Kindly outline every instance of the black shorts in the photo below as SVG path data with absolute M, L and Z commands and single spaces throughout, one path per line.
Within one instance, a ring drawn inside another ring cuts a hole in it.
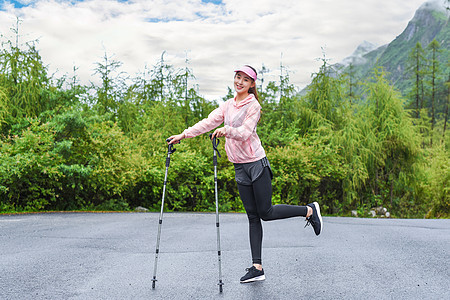
M 250 185 L 259 178 L 262 174 L 265 167 L 269 168 L 271 179 L 273 176 L 268 159 L 265 157 L 260 160 L 254 162 L 246 163 L 234 163 L 235 173 L 235 179 L 238 184 L 245 185 Z

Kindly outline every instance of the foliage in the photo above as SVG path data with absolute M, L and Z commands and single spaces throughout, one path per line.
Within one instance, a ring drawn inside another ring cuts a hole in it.
M 300 205 L 305 205 L 313 201 L 320 201 L 325 210 L 331 213 L 336 213 L 341 212 L 340 194 L 342 190 L 339 187 L 340 181 L 345 177 L 347 170 L 337 152 L 331 145 L 325 145 L 320 139 L 312 140 L 303 138 L 293 142 L 288 146 L 270 148 L 267 154 L 271 161 L 272 170 L 274 174 L 273 187 L 273 201 L 278 204 L 282 203 Z
M 420 159 L 418 146 L 417 133 L 409 117 L 402 107 L 402 100 L 399 94 L 388 83 L 383 73 L 375 70 L 375 82 L 367 84 L 367 104 L 362 110 L 363 130 L 362 134 L 367 151 L 363 156 L 370 180 L 366 182 L 374 196 L 380 195 L 380 203 L 369 203 L 373 205 L 384 205 L 395 209 L 396 204 L 402 204 L 401 198 L 411 186 L 405 185 L 409 176 L 414 176 L 414 163 Z
M 176 69 L 164 61 L 164 52 L 156 65 L 133 78 L 120 71 L 121 64 L 105 54 L 102 62 L 96 64 L 96 74 L 101 78 L 101 85 L 81 86 L 76 76 L 56 79 L 49 76 L 34 43 L 27 43 L 23 49 L 7 41 L 0 52 L 0 211 L 91 210 L 128 210 L 141 205 L 157 212 L 160 208 L 167 153 L 166 137 L 180 132 L 207 116 L 219 103 L 202 98 L 193 82 L 194 76 L 186 61 L 186 68 Z M 318 200 L 327 214 L 345 215 L 354 209 L 363 212 L 377 205 L 386 206 L 395 217 L 449 217 L 449 132 L 445 130 L 448 115 L 440 114 L 448 101 L 447 67 L 435 65 L 432 75 L 423 70 L 415 84 L 409 106 L 404 107 L 405 100 L 388 82 L 382 69 L 373 69 L 373 76 L 357 85 L 345 76 L 338 76 L 324 57 L 323 64 L 313 78 L 306 94 L 301 96 L 291 81 L 285 67 L 278 81 L 258 84 L 263 109 L 258 131 L 273 171 L 273 202 L 302 205 Z M 171 158 L 166 191 L 166 211 L 215 211 L 214 182 L 211 142 L 206 134 L 194 139 L 183 140 Z M 224 141 L 218 146 L 222 156 L 218 161 L 218 185 L 221 211 L 244 211 L 234 179 L 234 166 L 225 158 Z M 429 110 L 432 93 L 426 91 L 434 91 L 436 113 L 433 117 Z M 223 99 L 233 97 L 232 90 L 228 89 Z M 414 108 L 410 116 L 407 108 Z
M 2 209 L 6 208 L 19 210 L 36 211 L 45 209 L 58 201 L 58 196 L 57 191 L 62 188 L 61 181 L 62 174 L 58 167 L 61 162 L 61 158 L 53 151 L 54 139 L 50 126 L 39 126 L 38 120 L 34 119 L 29 119 L 30 125 L 27 129 L 23 131 L 21 136 L 12 136 L 8 137 L 8 141 L 2 141 L 1 145 L 0 176 L 0 191 Z
M 59 99 L 49 97 L 50 87 L 50 79 L 47 75 L 47 70 L 43 63 L 34 43 L 27 43 L 25 50 L 21 50 L 9 41 L 2 44 L 2 48 L 0 52 L 0 104 L 1 114 L 0 125 L 1 133 L 5 134 L 12 124 L 19 122 L 22 118 L 31 117 L 36 117 L 41 113 L 57 105 L 54 101 Z
M 443 144 L 433 149 L 433 153 L 427 158 L 431 161 L 426 166 L 426 171 L 429 178 L 429 186 L 423 186 L 424 190 L 426 190 L 428 203 L 430 204 L 431 208 L 428 213 L 428 217 L 443 217 L 450 218 L 450 159 L 448 153 L 449 152 L 444 149 Z

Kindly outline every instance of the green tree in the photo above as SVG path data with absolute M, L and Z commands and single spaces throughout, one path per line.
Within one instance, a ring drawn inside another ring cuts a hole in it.
M 430 145 L 433 146 L 433 138 L 434 128 L 436 121 L 436 117 L 435 113 L 436 107 L 436 97 L 437 83 L 439 71 L 439 63 L 438 56 L 440 51 L 441 53 L 440 44 L 434 39 L 427 47 L 431 51 L 430 68 L 430 78 L 429 83 L 431 91 L 430 99 L 431 109 L 431 128 Z
M 418 41 L 413 49 L 412 49 L 410 55 L 409 53 L 408 67 L 412 76 L 413 82 L 413 88 L 411 92 L 411 98 L 415 100 L 413 100 L 415 112 L 416 114 L 415 116 L 418 120 L 420 117 L 420 112 L 423 108 L 424 94 L 424 88 L 423 83 L 426 72 L 426 65 L 427 61 L 425 57 L 425 52 L 421 45 Z
M 296 94 L 294 85 L 290 83 L 289 75 L 287 72 L 284 76 L 280 77 L 281 84 L 277 86 L 276 82 L 269 82 L 265 90 L 259 94 L 262 104 L 261 120 L 258 126 L 258 135 L 260 135 L 264 145 L 271 146 L 283 146 L 290 142 L 289 140 L 296 137 L 299 131 L 298 122 L 299 122 L 297 105 L 299 98 Z M 283 92 L 282 97 L 278 99 L 278 94 L 281 89 L 283 86 Z
M 358 87 L 360 83 L 360 82 L 357 77 L 354 65 L 353 63 L 350 63 L 347 70 L 343 75 L 344 75 L 344 82 L 346 83 L 346 87 L 348 91 L 347 97 L 348 97 L 350 104 L 355 103 L 358 99 Z
M 100 114 L 110 113 L 114 121 L 116 119 L 119 102 L 123 97 L 123 77 L 124 73 L 117 71 L 122 66 L 121 62 L 114 60 L 105 53 L 103 58 L 103 62 L 97 62 L 94 75 L 99 74 L 101 78 L 101 87 L 95 88 L 97 95 L 95 104 Z
M 5 96 L 1 97 L 2 124 L 1 131 L 5 134 L 13 125 L 18 123 L 23 117 L 35 117 L 54 106 L 48 92 L 51 88 L 51 81 L 47 74 L 47 68 L 43 63 L 40 55 L 33 42 L 26 43 L 25 50 L 13 45 L 11 41 L 2 42 L 2 48 L 0 51 L 0 91 Z
M 308 92 L 304 99 L 307 103 L 309 111 L 303 116 L 302 127 L 306 130 L 319 128 L 323 126 L 329 126 L 335 130 L 337 130 L 342 127 L 345 122 L 344 116 L 349 107 L 348 103 L 345 99 L 344 93 L 342 89 L 343 85 L 343 78 L 332 76 L 335 72 L 329 64 L 327 58 L 322 58 L 322 65 L 319 70 L 314 76 L 311 84 L 308 88 Z
M 404 203 L 402 197 L 405 193 L 406 184 L 415 174 L 413 167 L 419 156 L 418 143 L 412 123 L 402 105 L 402 100 L 400 96 L 387 81 L 383 71 L 375 70 L 374 82 L 367 83 L 367 105 L 363 106 L 361 110 L 362 125 L 364 125 L 362 135 L 364 139 L 364 150 L 362 157 L 369 175 L 369 180 L 367 184 L 368 191 L 372 193 L 373 197 L 369 204 L 374 205 L 387 205 L 400 211 Z

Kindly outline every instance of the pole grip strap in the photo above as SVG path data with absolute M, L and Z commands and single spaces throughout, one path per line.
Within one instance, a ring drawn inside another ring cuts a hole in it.
M 221 157 L 221 155 L 218 149 L 219 148 L 217 148 L 220 143 L 220 140 L 215 137 L 212 140 L 212 145 L 214 150 L 217 151 L 218 156 Z M 211 140 L 212 134 L 209 135 L 209 136 Z
M 168 147 L 168 154 L 171 154 L 175 152 L 176 150 L 173 144 L 169 144 Z M 168 143 L 172 140 L 168 138 L 167 140 L 166 138 L 166 142 Z

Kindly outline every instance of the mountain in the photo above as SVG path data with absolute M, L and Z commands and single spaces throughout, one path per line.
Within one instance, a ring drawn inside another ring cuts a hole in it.
M 376 45 L 371 43 L 367 41 L 365 41 L 361 44 L 360 44 L 352 54 L 344 59 L 339 65 L 343 67 L 348 67 L 350 64 L 355 65 L 361 65 L 365 64 L 368 60 L 363 56 L 370 52 L 376 49 Z
M 410 76 L 406 71 L 408 57 L 416 43 L 420 42 L 423 48 L 426 48 L 429 43 L 435 38 L 440 44 L 442 49 L 449 49 L 449 45 L 450 27 L 448 23 L 448 13 L 443 0 L 430 0 L 421 5 L 403 32 L 392 41 L 389 44 L 373 49 L 374 45 L 365 41 L 359 46 L 352 55 L 346 58 L 340 63 L 333 65 L 334 69 L 339 72 L 348 72 L 351 64 L 353 76 L 359 79 L 363 79 L 369 77 L 374 67 L 381 66 L 389 73 L 388 78 L 403 94 L 406 94 L 409 85 L 408 81 Z M 448 54 L 446 55 L 440 55 L 440 62 L 442 66 L 448 65 Z

